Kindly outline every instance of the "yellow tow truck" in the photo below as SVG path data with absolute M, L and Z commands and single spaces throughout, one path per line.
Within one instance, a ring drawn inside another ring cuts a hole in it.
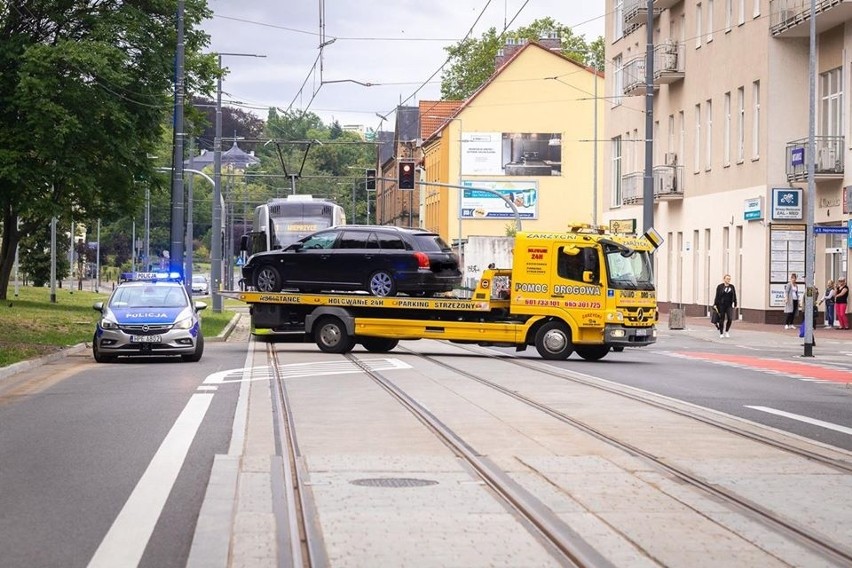
M 249 304 L 254 333 L 298 331 L 313 339 L 323 352 L 348 353 L 357 343 L 372 352 L 385 352 L 394 348 L 400 340 L 435 339 L 486 346 L 511 346 L 520 351 L 533 344 L 543 359 L 565 359 L 575 352 L 585 360 L 600 360 L 611 350 L 650 345 L 656 341 L 657 310 L 652 255 L 663 241 L 653 229 L 641 236 L 613 234 L 585 225 L 577 225 L 561 233 L 520 232 L 515 236 L 512 269 L 486 269 L 470 298 L 393 296 L 380 297 L 363 294 L 240 291 L 221 293 Z

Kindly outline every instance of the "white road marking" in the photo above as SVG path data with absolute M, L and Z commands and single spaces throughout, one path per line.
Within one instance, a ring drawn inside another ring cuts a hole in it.
M 193 395 L 167 435 L 89 563 L 89 568 L 113 568 L 117 566 L 137 566 L 140 561 L 167 499 L 186 458 L 187 453 L 214 396 L 210 393 Z
M 197 391 L 218 391 L 218 386 L 201 385 L 197 387 Z
M 828 429 L 847 434 L 852 435 L 852 428 L 850 428 L 827 422 L 771 408 L 762 406 L 747 406 L 745 407 L 764 412 L 780 416 Z
M 349 360 L 337 360 L 336 361 L 296 363 L 279 366 L 281 377 L 285 379 L 291 378 L 312 377 L 346 374 L 360 374 L 364 371 Z M 242 382 L 256 380 L 267 380 L 271 378 L 271 369 L 265 366 L 236 369 L 218 372 L 210 375 L 205 379 L 204 383 L 209 385 Z M 396 358 L 379 358 L 381 359 L 361 360 L 370 370 L 379 371 L 410 369 L 410 365 Z

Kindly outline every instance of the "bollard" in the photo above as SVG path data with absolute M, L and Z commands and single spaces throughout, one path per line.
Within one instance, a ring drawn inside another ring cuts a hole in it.
M 669 315 L 668 326 L 670 330 L 681 330 L 685 328 L 684 321 L 684 309 L 680 308 L 670 308 Z

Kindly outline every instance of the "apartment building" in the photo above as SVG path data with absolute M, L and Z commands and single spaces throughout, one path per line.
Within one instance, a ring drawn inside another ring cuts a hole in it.
M 751 321 L 782 323 L 783 288 L 791 273 L 805 274 L 805 262 L 811 241 L 816 250 L 815 283 L 821 289 L 827 280 L 847 275 L 852 234 L 845 162 L 850 150 L 849 100 L 844 96 L 852 67 L 852 3 L 839 0 L 817 1 L 814 195 L 809 202 L 808 173 L 811 163 L 808 141 L 810 119 L 809 56 L 810 0 L 654 0 L 653 5 L 652 131 L 653 225 L 667 240 L 656 256 L 658 295 L 662 307 L 683 307 L 687 315 L 704 314 L 723 275 L 730 274 L 737 288 L 742 318 Z M 646 148 L 646 63 L 648 2 L 644 0 L 606 0 L 606 96 L 603 205 L 603 219 L 632 221 L 643 228 L 643 188 Z M 808 206 L 814 206 L 814 231 L 808 235 Z

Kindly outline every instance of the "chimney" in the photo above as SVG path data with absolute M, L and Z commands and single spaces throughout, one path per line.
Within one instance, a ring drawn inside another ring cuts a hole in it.
M 513 54 L 523 47 L 528 41 L 524 39 L 516 39 L 511 37 L 506 39 L 504 47 L 498 50 L 495 60 L 495 68 L 498 69 L 503 66 L 507 60 L 511 58 Z
M 539 39 L 539 44 L 543 47 L 551 51 L 557 52 L 561 52 L 562 47 L 560 38 L 557 32 L 548 32 Z

